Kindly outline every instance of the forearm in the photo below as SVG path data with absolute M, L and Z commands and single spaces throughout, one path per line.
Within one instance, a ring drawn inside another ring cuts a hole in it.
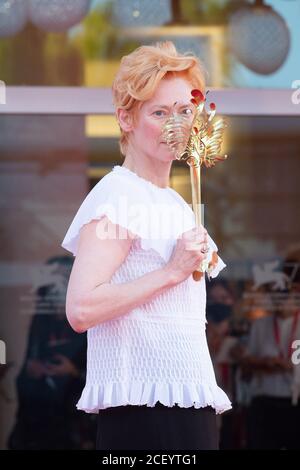
M 94 289 L 81 300 L 77 308 L 78 310 L 77 316 L 81 325 L 80 330 L 84 331 L 96 325 L 123 315 L 138 307 L 138 306 L 147 302 L 179 283 L 180 281 L 171 271 L 166 268 L 162 268 L 148 273 L 137 279 L 128 283 L 116 284 L 103 283 Z

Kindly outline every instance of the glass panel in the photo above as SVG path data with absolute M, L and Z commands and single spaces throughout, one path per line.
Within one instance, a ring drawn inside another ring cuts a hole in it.
M 1 287 L 0 340 L 6 344 L 6 365 L 2 366 L 0 404 L 3 423 L 0 446 L 21 446 L 39 448 L 49 442 L 49 435 L 25 435 L 15 418 L 19 399 L 29 400 L 32 405 L 32 382 L 26 380 L 26 370 L 38 375 L 38 361 L 56 361 L 50 354 L 61 349 L 53 346 L 51 333 L 57 327 L 62 335 L 64 331 L 54 319 L 64 318 L 64 299 L 66 283 L 74 259 L 59 246 L 70 223 L 87 193 L 116 164 L 122 164 L 118 146 L 118 131 L 111 116 L 8 116 L 0 116 L 1 240 L 0 247 Z M 205 206 L 205 225 L 218 246 L 220 255 L 227 265 L 216 280 L 208 283 L 208 316 L 211 326 L 231 317 L 231 335 L 243 345 L 252 319 L 266 314 L 266 298 L 261 295 L 264 286 L 276 281 L 277 263 L 283 262 L 300 238 L 300 204 L 299 165 L 300 143 L 298 133 L 300 118 L 235 117 L 230 119 L 224 150 L 229 156 L 227 160 L 202 171 L 202 193 Z M 67 428 L 68 434 L 58 435 L 62 445 L 86 448 L 93 447 L 95 417 L 69 411 L 64 407 L 63 417 L 72 429 Z M 170 183 L 189 203 L 191 199 L 189 171 L 184 163 L 174 162 Z M 78 344 L 72 336 L 63 339 L 70 341 L 75 352 L 80 348 L 80 361 L 75 363 L 81 374 L 70 398 L 73 407 L 80 391 L 85 369 L 83 344 Z M 221 373 L 220 380 L 226 390 L 243 404 L 248 397 L 249 385 L 240 382 L 228 385 Z M 37 409 L 50 403 L 53 383 L 49 380 L 38 397 Z M 217 373 L 223 370 L 213 352 Z M 228 305 L 216 314 L 214 305 Z
M 268 2 L 269 8 L 248 11 L 241 17 L 232 17 L 233 13 L 249 1 L 233 2 L 229 0 L 200 2 L 196 0 L 182 1 L 155 0 L 150 2 L 143 0 L 132 1 L 122 0 L 78 0 L 71 2 L 53 2 L 55 9 L 46 9 L 44 0 L 27 0 L 21 3 L 10 0 L 0 0 L 0 78 L 8 85 L 28 85 L 110 87 L 121 57 L 140 45 L 159 40 L 172 39 L 181 52 L 191 51 L 197 54 L 204 63 L 208 73 L 208 86 L 223 87 L 244 87 L 289 88 L 298 77 L 297 72 L 300 68 L 300 61 L 297 46 L 300 41 L 300 31 L 298 27 L 299 2 L 280 2 L 273 0 Z M 24 5 L 24 9 L 15 5 Z

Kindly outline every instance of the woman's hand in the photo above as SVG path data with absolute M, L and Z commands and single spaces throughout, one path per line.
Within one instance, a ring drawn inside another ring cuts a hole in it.
M 181 238 L 179 238 L 169 261 L 166 266 L 167 270 L 172 272 L 178 282 L 182 282 L 191 275 L 194 271 L 199 269 L 201 262 L 206 259 L 208 248 L 207 230 L 201 225 L 198 229 L 198 227 L 183 233 Z

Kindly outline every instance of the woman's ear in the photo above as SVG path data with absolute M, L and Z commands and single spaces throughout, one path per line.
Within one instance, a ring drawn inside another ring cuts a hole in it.
M 119 124 L 123 131 L 128 132 L 132 131 L 133 127 L 133 123 L 132 114 L 124 109 L 118 108 L 116 113 Z

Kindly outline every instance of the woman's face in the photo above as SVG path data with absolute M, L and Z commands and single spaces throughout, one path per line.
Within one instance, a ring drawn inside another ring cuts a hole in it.
M 153 96 L 148 100 L 144 102 L 139 111 L 136 124 L 131 132 L 130 139 L 131 144 L 135 150 L 139 155 L 143 154 L 148 158 L 153 158 L 165 162 L 174 160 L 175 156 L 170 150 L 167 144 L 163 142 L 162 131 L 163 126 L 167 118 L 171 116 L 174 110 L 180 114 L 188 117 L 192 123 L 195 107 L 190 103 L 191 95 L 191 91 L 194 87 L 183 78 L 179 77 L 163 79 L 158 86 Z M 177 103 L 174 108 L 175 101 Z

